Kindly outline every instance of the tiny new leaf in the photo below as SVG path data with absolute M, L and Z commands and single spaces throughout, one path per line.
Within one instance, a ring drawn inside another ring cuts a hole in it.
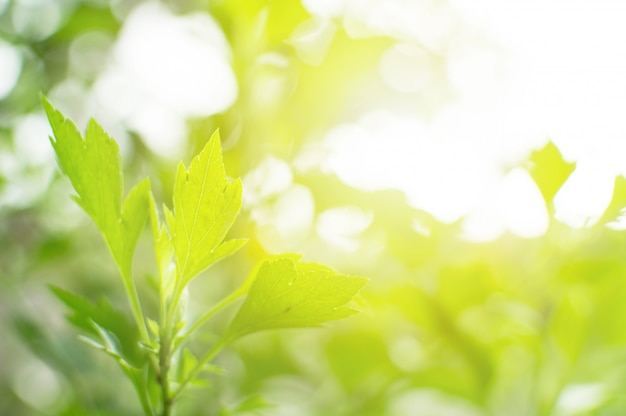
M 258 270 L 258 274 L 250 287 L 248 295 L 229 327 L 224 337 L 225 341 L 229 342 L 250 333 L 270 329 L 318 326 L 323 323 L 344 318 L 356 313 L 348 304 L 368 280 L 362 277 L 342 275 L 320 264 L 298 262 L 297 257 L 288 255 L 274 257 L 264 262 Z
M 187 170 L 183 164 L 179 164 L 176 176 L 173 199 L 174 213 L 165 212 L 172 238 L 179 279 L 183 287 L 196 275 L 218 260 L 233 253 L 244 244 L 246 240 L 232 240 L 220 244 L 233 224 L 240 210 L 242 189 L 240 180 L 229 181 L 226 176 L 222 155 L 219 133 L 215 132 L 204 148 L 192 161 Z

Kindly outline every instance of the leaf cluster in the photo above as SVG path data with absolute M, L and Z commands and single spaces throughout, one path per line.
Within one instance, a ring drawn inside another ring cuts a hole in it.
M 175 402 L 188 384 L 201 384 L 201 372 L 218 370 L 211 362 L 224 347 L 242 337 L 262 330 L 318 326 L 326 322 L 344 318 L 356 312 L 349 304 L 366 282 L 365 278 L 342 275 L 320 264 L 302 262 L 298 255 L 272 256 L 257 266 L 240 287 L 191 323 L 187 322 L 182 296 L 194 278 L 218 261 L 233 254 L 245 244 L 245 239 L 224 240 L 236 219 L 241 207 L 242 186 L 240 179 L 232 180 L 226 176 L 219 133 L 215 133 L 187 168 L 181 161 L 177 168 L 171 209 L 164 203 L 160 211 L 151 190 L 149 179 L 144 179 L 123 198 L 124 185 L 119 147 L 95 120 L 90 120 L 84 139 L 75 125 L 43 98 L 43 104 L 54 134 L 51 141 L 61 168 L 76 190 L 75 200 L 91 218 L 101 233 L 118 268 L 131 308 L 135 323 L 131 324 L 105 300 L 95 305 L 78 295 L 53 287 L 54 293 L 73 311 L 68 320 L 88 335 L 84 340 L 115 358 L 136 388 L 145 415 L 170 415 Z M 144 315 L 133 276 L 133 256 L 140 236 L 148 219 L 151 227 L 159 279 L 159 316 L 153 319 Z M 186 345 L 205 322 L 242 296 L 246 297 L 228 327 L 201 356 L 196 357 Z

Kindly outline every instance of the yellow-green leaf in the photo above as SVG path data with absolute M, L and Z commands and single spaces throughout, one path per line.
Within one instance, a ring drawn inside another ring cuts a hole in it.
M 552 210 L 553 199 L 558 191 L 575 169 L 575 163 L 566 162 L 563 158 L 560 151 L 552 142 L 548 142 L 542 149 L 532 152 L 530 159 L 529 173 L 539 188 L 548 208 Z
M 77 194 L 74 199 L 83 208 L 96 224 L 104 237 L 125 279 L 129 277 L 133 253 L 140 234 L 148 215 L 148 197 L 151 183 L 146 179 L 139 183 L 129 194 L 122 204 L 123 178 L 121 167 L 121 159 L 117 143 L 92 119 L 88 125 L 84 140 L 75 125 L 43 97 L 42 101 L 54 134 L 50 139 L 57 156 L 60 167 L 71 182 Z
M 327 267 L 314 263 L 299 263 L 296 257 L 287 255 L 271 258 L 262 264 L 249 290 L 248 296 L 242 305 L 227 331 L 225 339 L 230 341 L 250 333 L 268 329 L 318 326 L 322 323 L 347 317 L 358 312 L 349 306 L 350 302 L 368 280 L 364 278 L 339 274 Z
M 237 216 L 241 206 L 241 180 L 230 181 L 226 176 L 223 161 L 219 134 L 215 132 L 203 150 L 193 160 L 187 170 L 182 163 L 178 166 L 173 196 L 174 208 L 173 216 L 166 214 L 172 237 L 179 278 L 183 286 L 199 273 L 220 258 L 230 254 L 242 245 L 238 243 L 227 243 L 222 249 L 218 248 Z

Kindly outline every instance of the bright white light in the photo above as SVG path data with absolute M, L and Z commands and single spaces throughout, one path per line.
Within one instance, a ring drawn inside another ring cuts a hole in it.
M 425 389 L 421 388 L 402 392 L 393 397 L 389 400 L 387 412 L 388 415 L 407 416 L 422 416 L 426 415 L 449 416 L 478 416 L 484 413 L 477 406 L 470 402 L 444 393 L 433 389 Z
M 409 0 L 388 0 L 384 1 L 372 0 L 346 0 L 344 8 L 344 26 L 349 36 L 356 37 L 367 37 L 377 35 L 385 35 L 399 39 L 416 41 L 432 49 L 439 49 L 444 45 L 448 36 L 454 31 L 454 19 L 447 5 L 434 2 Z
M 288 42 L 294 47 L 299 58 L 304 62 L 311 65 L 319 65 L 323 61 L 335 35 L 336 27 L 332 22 L 326 19 L 312 18 L 302 23 L 295 29 Z
M 515 168 L 505 176 L 496 182 L 467 214 L 463 222 L 463 237 L 470 241 L 489 241 L 495 239 L 507 230 L 525 238 L 532 238 L 540 236 L 548 229 L 549 219 L 545 203 L 539 190 L 526 170 L 519 168 Z
M 381 75 L 386 84 L 397 91 L 407 93 L 413 93 L 418 92 L 425 88 L 430 80 L 431 76 L 431 61 L 428 52 L 418 46 L 411 44 L 399 44 L 392 47 L 385 52 L 381 60 L 380 69 Z
M 334 172 L 347 184 L 364 189 L 371 190 L 394 188 L 404 190 L 412 205 L 430 212 L 442 221 L 449 222 L 457 220 L 472 207 L 496 172 L 493 166 L 478 149 L 466 142 L 436 136 L 436 130 L 416 119 L 398 116 L 384 112 L 375 112 L 365 115 L 358 123 L 338 126 L 328 133 L 326 143 L 329 149 L 328 169 Z
M 568 180 L 555 197 L 554 203 L 556 212 L 556 218 L 574 227 L 581 227 L 591 225 L 597 221 L 608 205 L 613 194 L 614 174 L 601 160 L 586 159 L 578 163 L 577 167 Z
M 13 89 L 16 84 L 21 72 L 22 62 L 22 58 L 18 50 L 9 44 L 0 40 L 0 60 L 1 64 L 0 77 L 0 100 L 7 96 Z
M 587 384 L 577 384 L 566 387 L 558 398 L 557 407 L 560 414 L 578 414 L 593 410 L 599 406 L 607 400 L 609 396 L 606 386 L 599 383 L 594 384 L 591 383 Z
M 140 131 L 145 144 L 158 154 L 163 155 L 168 155 L 179 154 L 184 147 L 186 136 L 186 128 L 184 119 L 170 109 L 155 102 L 144 102 L 142 107 L 136 110 L 130 119 L 130 123 L 133 129 Z
M 531 238 L 540 236 L 547 230 L 549 222 L 548 214 L 544 200 L 539 190 L 527 171 L 520 168 L 515 168 L 503 179 L 501 195 L 499 203 L 503 222 L 510 231 L 522 237 Z
M 265 199 L 285 191 L 292 185 L 293 175 L 289 166 L 285 161 L 270 155 L 265 158 L 257 167 L 246 175 L 243 180 L 243 200 L 246 205 L 252 207 Z
M 61 2 L 45 0 L 21 0 L 14 3 L 11 12 L 11 21 L 16 31 L 22 35 L 32 39 L 44 39 L 54 33 L 62 22 L 62 6 Z
M 30 406 L 41 411 L 45 412 L 58 406 L 63 398 L 63 388 L 62 381 L 55 372 L 43 363 L 37 360 L 34 360 L 26 365 L 22 366 L 13 381 L 13 389 L 17 396 Z
M 319 214 L 316 225 L 316 230 L 318 234 L 322 239 L 347 252 L 354 252 L 360 247 L 359 235 L 369 227 L 373 220 L 373 213 L 364 211 L 358 207 L 352 206 L 346 206 L 326 210 Z
M 215 23 L 207 14 L 197 14 L 181 17 L 175 17 L 157 3 L 146 3 L 136 8 L 127 19 L 117 41 L 114 52 L 116 60 L 137 84 L 139 89 L 170 105 L 183 114 L 201 116 L 215 113 L 226 108 L 234 101 L 237 91 L 236 81 L 226 58 L 225 41 Z
M 446 66 L 447 75 L 450 83 L 462 96 L 467 96 L 476 97 L 481 99 L 490 98 L 501 88 L 503 67 L 502 57 L 493 49 L 470 42 L 466 43 L 459 42 L 452 47 L 447 53 Z
M 175 16 L 162 5 L 150 2 L 137 6 L 127 18 L 113 49 L 113 62 L 94 84 L 94 93 L 103 113 L 116 114 L 131 128 L 139 132 L 153 150 L 165 157 L 179 158 L 186 135 L 184 124 L 188 117 L 207 116 L 225 110 L 234 102 L 237 94 L 236 79 L 228 61 L 229 53 L 228 45 L 218 26 L 207 14 L 199 13 L 183 16 Z M 163 131 L 159 134 L 160 124 L 164 122 Z
M 90 81 L 101 72 L 107 61 L 109 50 L 113 42 L 113 38 L 108 33 L 97 31 L 91 31 L 77 37 L 72 43 L 69 52 L 69 69 L 71 73 Z
M 347 0 L 343 13 L 346 30 L 350 36 L 389 35 L 405 45 L 415 41 L 446 57 L 444 64 L 447 79 L 455 95 L 447 104 L 437 109 L 428 121 L 398 117 L 386 127 L 373 126 L 367 121 L 371 114 L 352 124 L 341 125 L 329 132 L 327 142 L 331 148 L 330 167 L 348 184 L 366 189 L 396 188 L 404 190 L 412 204 L 447 222 L 469 214 L 465 222 L 467 235 L 480 239 L 494 238 L 507 229 L 526 237 L 536 236 L 547 226 L 537 191 L 528 178 L 513 172 L 500 186 L 502 168 L 514 166 L 550 139 L 555 142 L 567 160 L 578 162 L 579 168 L 556 198 L 556 217 L 575 227 L 592 222 L 600 216 L 610 198 L 614 175 L 626 173 L 626 129 L 622 110 L 626 107 L 626 51 L 621 45 L 626 36 L 626 3 L 615 0 L 584 1 L 494 0 L 461 1 L 452 0 L 447 7 L 407 0 L 380 2 L 369 0 Z M 413 89 L 412 80 L 388 69 L 409 64 L 391 65 L 399 58 L 387 53 L 381 60 L 381 77 L 393 90 Z M 526 202 L 511 190 L 517 187 L 530 199 Z M 427 16 L 430 21 L 427 25 L 416 24 L 418 16 Z M 492 221 L 496 212 L 499 223 Z
M 303 6 L 312 14 L 323 17 L 329 18 L 336 17 L 340 16 L 343 12 L 345 7 L 346 0 L 302 0 Z
M 258 239 L 265 249 L 273 253 L 293 250 L 308 236 L 312 226 L 315 210 L 313 197 L 311 192 L 306 186 L 295 184 L 282 193 L 272 203 L 256 205 L 252 214 L 257 224 L 256 233 Z
M 19 157 L 21 163 L 25 163 L 31 165 L 41 165 L 54 160 L 53 150 L 46 139 L 51 133 L 47 119 L 42 114 L 29 114 L 17 120 L 14 127 L 13 140 L 16 155 Z

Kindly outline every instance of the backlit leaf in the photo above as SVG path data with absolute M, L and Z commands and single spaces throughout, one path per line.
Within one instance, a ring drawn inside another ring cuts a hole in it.
M 229 242 L 219 246 L 238 215 L 241 205 L 241 180 L 231 181 L 227 179 L 223 163 L 219 134 L 216 131 L 203 149 L 193 160 L 187 170 L 182 163 L 178 167 L 173 195 L 174 209 L 173 216 L 166 212 L 167 222 L 170 227 L 177 264 L 178 275 L 184 285 L 200 272 L 221 258 L 230 254 L 242 245 L 241 241 Z
M 540 150 L 532 152 L 528 169 L 531 176 L 539 188 L 548 208 L 551 210 L 554 197 L 558 191 L 569 177 L 575 168 L 575 163 L 570 163 L 565 161 L 557 147 L 550 141 Z
M 315 263 L 300 263 L 292 256 L 277 256 L 263 263 L 259 269 L 256 278 L 250 288 L 248 295 L 227 331 L 225 339 L 230 341 L 250 333 L 270 329 L 317 326 L 325 322 L 344 318 L 358 312 L 348 304 L 368 280 L 362 277 L 341 275 L 329 268 Z
M 84 140 L 75 125 L 43 98 L 42 101 L 54 134 L 50 139 L 57 156 L 60 167 L 71 182 L 78 195 L 73 199 L 83 208 L 96 224 L 104 237 L 119 268 L 125 279 L 129 278 L 133 253 L 148 214 L 148 199 L 150 184 L 147 179 L 139 183 L 129 194 L 122 204 L 123 184 L 120 152 L 117 144 L 93 119 L 89 122 Z
M 604 212 L 598 223 L 603 225 L 618 220 L 621 216 L 623 211 L 626 206 L 626 178 L 619 176 L 615 178 L 613 194 L 612 198 L 608 206 Z

